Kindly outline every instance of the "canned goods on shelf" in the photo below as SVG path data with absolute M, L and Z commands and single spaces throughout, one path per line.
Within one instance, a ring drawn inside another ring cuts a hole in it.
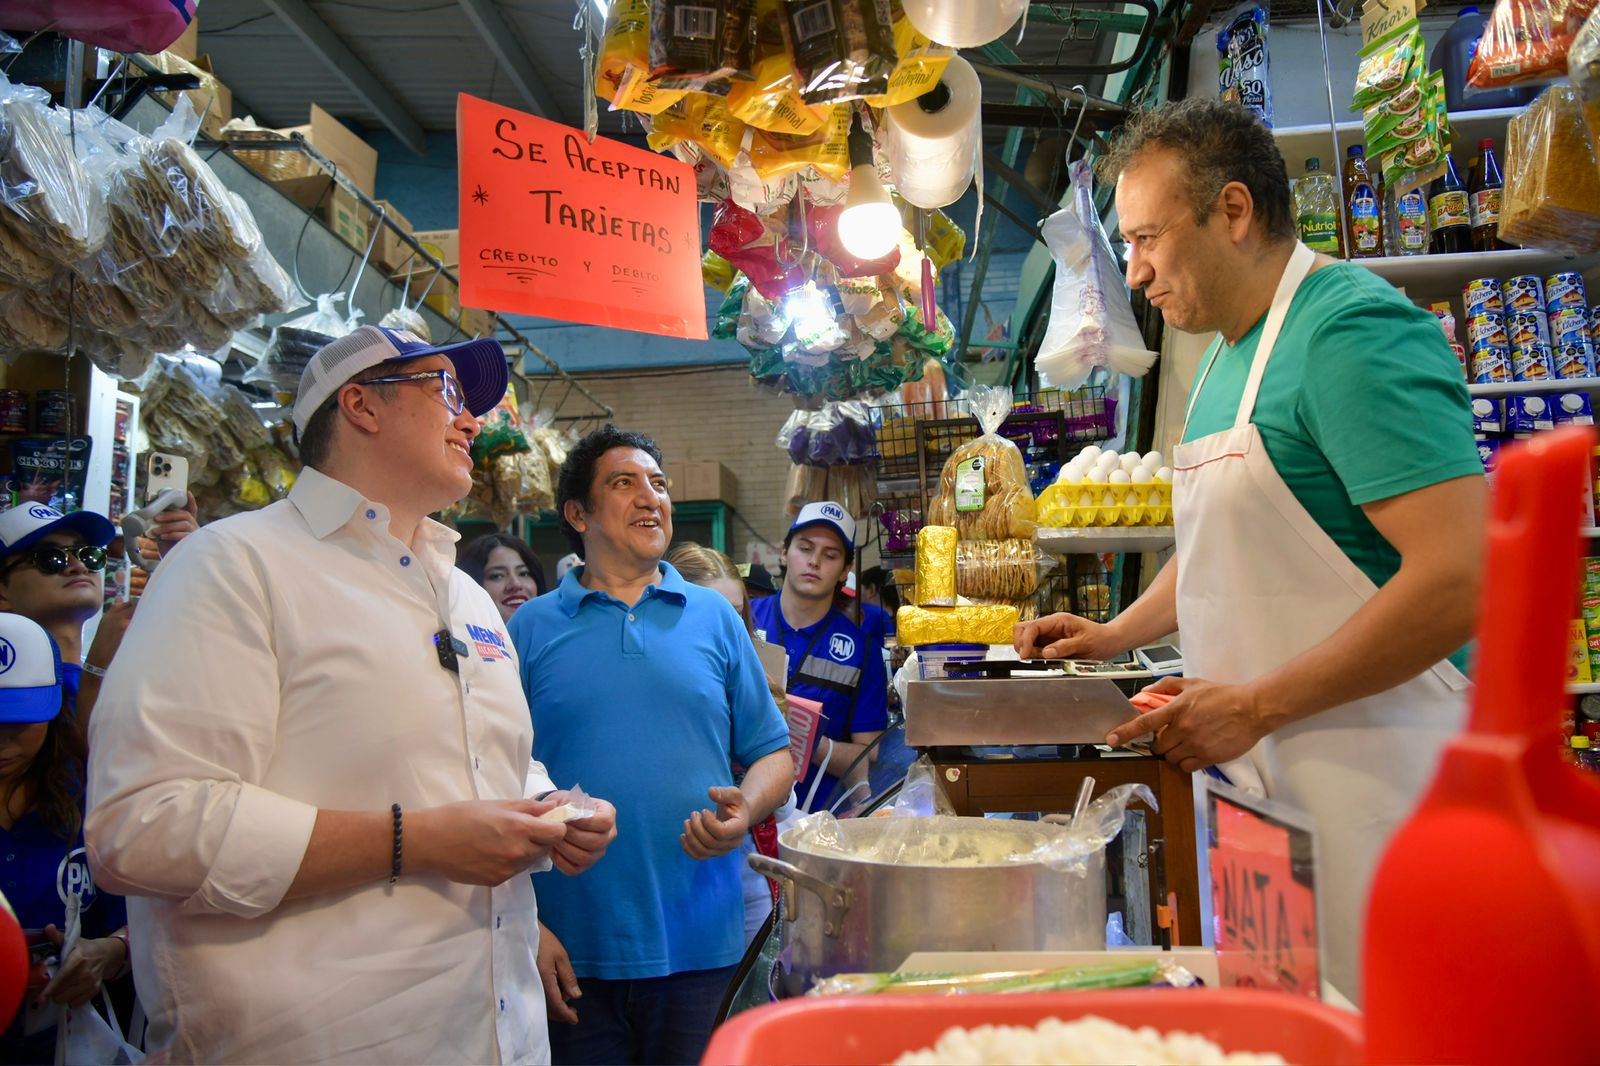
M 1512 380 L 1511 352 L 1508 348 L 1501 346 L 1490 346 L 1472 353 L 1471 359 L 1472 381 L 1478 384 L 1489 384 L 1505 382 Z
M 1549 345 L 1550 341 L 1550 328 L 1547 316 L 1543 311 L 1519 311 L 1508 316 L 1507 327 L 1509 341 L 1512 347 L 1539 344 Z
M 1500 280 L 1496 278 L 1488 277 L 1470 280 L 1463 290 L 1463 298 L 1464 312 L 1468 318 L 1487 313 L 1504 314 L 1505 309 Z
M 1545 279 L 1546 309 L 1552 311 L 1561 308 L 1573 307 L 1581 309 L 1588 303 L 1582 276 L 1575 272 L 1562 272 Z
M 1593 377 L 1596 373 L 1596 356 L 1592 343 L 1588 341 L 1563 345 L 1555 349 L 1555 371 L 1557 377 L 1563 380 Z
M 1547 381 L 1552 377 L 1552 362 L 1551 351 L 1548 345 L 1540 344 L 1532 344 L 1514 347 L 1512 359 L 1513 380 L 1521 382 Z
M 1512 315 L 1520 311 L 1544 311 L 1546 307 L 1544 288 L 1541 278 L 1535 275 L 1524 275 L 1506 279 L 1501 290 L 1507 315 Z
M 1508 346 L 1510 342 L 1505 315 L 1490 312 L 1471 317 L 1467 320 L 1466 335 L 1469 349 L 1486 344 Z
M 1564 307 L 1549 313 L 1549 326 L 1552 346 L 1558 347 L 1569 344 L 1593 340 L 1585 308 L 1573 307 Z

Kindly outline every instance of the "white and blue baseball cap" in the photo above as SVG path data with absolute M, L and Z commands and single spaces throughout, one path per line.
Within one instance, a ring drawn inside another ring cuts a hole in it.
M 60 711 L 62 706 L 61 663 L 56 643 L 39 624 L 18 614 L 0 613 L 0 722 L 12 724 L 30 724 L 51 721 Z
M 492 336 L 446 345 L 433 345 L 412 332 L 366 324 L 320 349 L 305 365 L 291 415 L 297 432 L 303 433 L 310 418 L 323 403 L 354 376 L 382 363 L 414 359 L 437 354 L 449 358 L 454 367 L 454 375 L 461 387 L 465 408 L 478 418 L 488 413 L 504 398 L 510 378 L 505 351 Z
M 853 556 L 854 548 L 855 520 L 841 504 L 829 500 L 806 504 L 798 513 L 789 531 L 790 538 L 804 528 L 820 525 L 828 526 L 838 533 L 846 550 Z
M 79 533 L 88 543 L 101 547 L 107 546 L 116 534 L 116 529 L 106 516 L 88 511 L 76 511 L 66 515 L 40 502 L 25 502 L 0 514 L 0 557 L 25 550 L 50 533 L 64 530 Z

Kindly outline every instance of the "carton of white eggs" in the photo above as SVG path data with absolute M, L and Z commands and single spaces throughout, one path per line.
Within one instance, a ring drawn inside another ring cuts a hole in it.
M 1171 472 L 1160 451 L 1119 453 L 1090 444 L 1063 466 L 1055 483 L 1044 491 L 1038 501 L 1040 522 L 1046 526 L 1069 527 L 1127 525 L 1162 525 L 1171 522 Z

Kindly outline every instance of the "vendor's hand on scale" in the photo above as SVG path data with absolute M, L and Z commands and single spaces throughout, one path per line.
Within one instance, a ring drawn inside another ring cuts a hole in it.
M 1105 743 L 1118 747 L 1149 736 L 1152 750 L 1188 773 L 1242 757 L 1278 724 L 1251 685 L 1224 685 L 1194 678 L 1165 677 L 1144 689 L 1130 700 L 1141 714 L 1111 730 Z M 1022 658 L 1108 661 L 1156 638 L 1131 628 L 1146 619 L 1153 602 L 1142 601 L 1112 623 L 1099 623 L 1064 612 L 1019 624 L 1014 630 L 1014 646 Z M 1147 629 L 1168 623 L 1148 618 Z

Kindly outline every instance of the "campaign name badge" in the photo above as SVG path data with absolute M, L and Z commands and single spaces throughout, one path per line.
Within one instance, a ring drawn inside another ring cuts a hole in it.
M 485 662 L 508 661 L 510 657 L 504 637 L 499 631 L 467 623 L 466 629 L 480 658 Z

